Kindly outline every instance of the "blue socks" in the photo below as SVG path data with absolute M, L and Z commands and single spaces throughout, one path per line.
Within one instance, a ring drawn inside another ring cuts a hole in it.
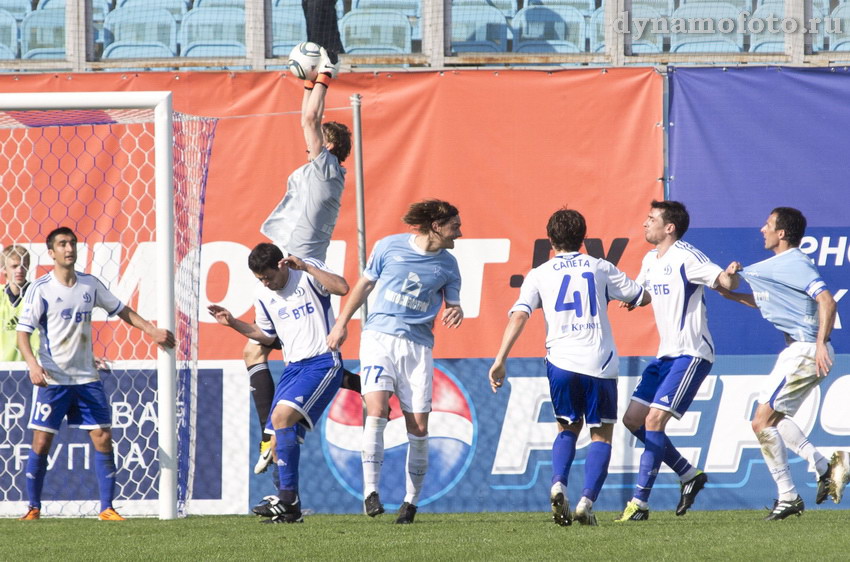
M 102 511 L 112 507 L 116 478 L 116 470 L 112 452 L 106 453 L 100 452 L 95 450 L 94 457 L 95 470 L 98 486 Z
M 562 482 L 565 486 L 567 483 L 570 469 L 575 456 L 576 450 L 577 435 L 570 431 L 562 431 L 556 436 L 552 449 L 552 466 L 553 474 L 551 483 Z
M 663 463 L 672 469 L 680 478 L 690 471 L 693 467 L 679 452 L 673 445 L 668 436 L 664 432 L 665 440 L 665 445 Z M 638 430 L 632 432 L 635 437 L 645 444 L 646 441 L 646 433 L 645 426 L 641 426 Z
M 40 455 L 36 454 L 30 450 L 27 461 L 25 470 L 26 478 L 26 488 L 30 506 L 41 509 L 41 495 L 45 476 L 47 468 L 48 458 L 48 454 Z
M 298 469 L 300 457 L 300 447 L 296 427 L 292 426 L 287 428 L 275 429 L 276 443 L 275 451 L 277 455 L 277 466 L 279 477 L 279 499 L 286 504 L 294 504 L 298 498 Z
M 604 482 L 608 474 L 608 470 L 612 448 L 611 444 L 600 441 L 595 441 L 590 444 L 585 463 L 585 476 L 584 487 L 582 495 L 595 503 Z
M 634 497 L 639 500 L 647 502 L 658 473 L 665 452 L 666 444 L 668 439 L 665 433 L 660 431 L 645 431 L 645 450 L 640 459 L 640 468 Z

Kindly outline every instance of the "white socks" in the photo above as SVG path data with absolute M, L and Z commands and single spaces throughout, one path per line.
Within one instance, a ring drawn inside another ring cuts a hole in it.
M 780 501 L 795 499 L 798 495 L 791 476 L 785 444 L 777 428 L 773 427 L 768 427 L 756 434 L 756 436 L 761 446 L 761 451 L 770 472 L 777 486 Z
M 810 442 L 793 420 L 786 417 L 779 422 L 776 427 L 787 447 L 803 458 L 807 460 L 811 469 L 814 469 L 818 477 L 826 473 L 828 466 L 828 460 Z
M 362 438 L 361 459 L 364 483 L 364 500 L 370 493 L 378 491 L 381 471 L 384 457 L 384 431 L 387 424 L 387 418 L 368 416 L 365 421 Z
M 406 485 L 406 493 L 404 501 L 417 506 L 423 483 L 428 467 L 428 435 L 420 437 L 407 433 L 409 444 L 407 458 Z

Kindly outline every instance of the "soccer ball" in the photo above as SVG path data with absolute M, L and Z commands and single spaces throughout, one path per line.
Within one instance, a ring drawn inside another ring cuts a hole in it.
M 291 73 L 298 78 L 313 81 L 318 75 L 318 68 L 321 58 L 320 46 L 312 42 L 302 42 L 295 46 L 290 53 L 288 64 Z

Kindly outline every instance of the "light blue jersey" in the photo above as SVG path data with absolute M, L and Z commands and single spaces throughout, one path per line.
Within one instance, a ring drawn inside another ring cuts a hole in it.
M 797 341 L 804 342 L 816 342 L 819 324 L 817 303 L 814 299 L 827 287 L 813 263 L 799 248 L 792 248 L 746 268 L 741 273 L 752 288 L 755 301 L 763 317 L 770 322 L 778 329 Z
M 434 342 L 433 329 L 434 321 L 444 301 L 449 305 L 460 305 L 461 280 L 456 258 L 444 249 L 428 253 L 415 245 L 413 234 L 399 234 L 386 237 L 376 243 L 363 276 L 376 283 L 376 297 L 370 305 L 368 317 L 364 329 L 401 337 L 431 348 Z

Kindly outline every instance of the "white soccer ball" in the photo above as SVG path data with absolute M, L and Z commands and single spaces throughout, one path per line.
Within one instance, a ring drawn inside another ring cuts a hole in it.
M 321 59 L 321 48 L 318 44 L 311 42 L 302 42 L 295 46 L 290 53 L 288 64 L 291 73 L 298 78 L 314 81 L 318 75 L 318 69 Z

